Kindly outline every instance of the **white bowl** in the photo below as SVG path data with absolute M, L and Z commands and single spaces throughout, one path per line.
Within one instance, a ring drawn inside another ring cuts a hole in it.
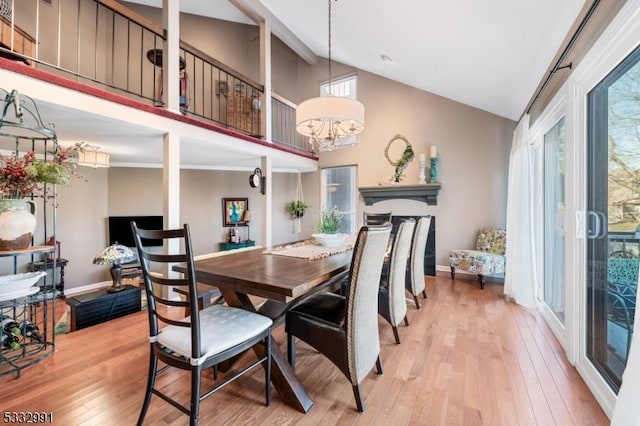
M 0 276 L 0 294 L 4 294 L 20 292 L 27 289 L 36 283 L 39 279 L 48 274 L 44 271 L 40 271 L 36 272 L 32 272 L 10 275 Z
M 317 234 L 312 234 L 312 236 L 320 245 L 329 247 L 340 246 L 343 244 L 348 234 L 335 233 L 337 234 L 329 234 L 319 233 Z

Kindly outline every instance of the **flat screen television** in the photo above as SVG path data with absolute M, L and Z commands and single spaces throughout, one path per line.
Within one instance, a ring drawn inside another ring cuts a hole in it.
M 131 229 L 130 222 L 135 221 L 138 228 L 143 229 L 148 229 L 159 230 L 163 229 L 163 216 L 109 216 L 108 223 L 109 245 L 117 243 L 128 247 L 135 247 L 135 243 Z M 163 240 L 143 239 L 143 244 L 147 246 L 163 246 Z

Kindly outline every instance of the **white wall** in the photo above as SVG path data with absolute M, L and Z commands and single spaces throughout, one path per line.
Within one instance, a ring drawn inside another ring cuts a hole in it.
M 61 244 L 61 256 L 69 261 L 65 269 L 65 289 L 110 280 L 108 272 L 109 266 L 93 265 L 93 259 L 107 244 L 107 227 L 106 220 L 109 200 L 108 193 L 108 170 L 79 167 L 77 171 L 83 175 L 85 179 L 74 179 L 69 186 L 59 188 L 59 195 L 57 215 L 58 222 L 57 237 Z

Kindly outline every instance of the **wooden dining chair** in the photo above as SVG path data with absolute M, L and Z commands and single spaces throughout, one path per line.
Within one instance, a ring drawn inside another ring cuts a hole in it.
M 392 327 L 396 343 L 400 345 L 400 340 L 397 327 L 403 320 L 408 327 L 407 311 L 405 295 L 405 279 L 408 260 L 411 247 L 411 243 L 416 222 L 412 219 L 400 223 L 397 230 L 390 255 L 389 264 L 389 273 L 380 283 L 378 297 L 378 307 L 379 313 Z
M 241 309 L 220 305 L 214 305 L 199 311 L 189 226 L 185 224 L 183 228 L 171 230 L 141 230 L 132 221 L 131 225 L 141 265 L 148 304 L 150 358 L 145 398 L 137 423 L 142 426 L 153 393 L 191 417 L 190 425 L 198 425 L 200 402 L 243 374 L 264 363 L 266 404 L 270 404 L 271 332 L 272 321 L 267 317 Z M 200 392 L 202 371 L 242 353 L 257 344 L 264 344 L 266 354 L 238 373 L 204 392 Z M 170 367 L 191 371 L 191 388 L 190 403 L 188 408 L 155 387 L 156 378 Z M 142 244 L 142 239 L 178 239 L 183 252 L 176 254 L 155 253 Z M 161 268 L 176 263 L 186 264 L 186 273 L 176 278 L 151 273 L 152 267 Z M 188 301 L 166 299 L 161 290 L 168 287 L 187 288 L 190 296 Z M 190 317 L 178 320 L 171 318 L 167 313 L 170 307 L 188 307 L 191 313 Z M 164 362 L 165 366 L 158 370 L 158 361 Z
M 358 411 L 364 412 L 364 405 L 359 384 L 376 363 L 378 374 L 382 374 L 382 366 L 379 354 L 378 313 L 376 300 L 384 256 L 391 229 L 389 225 L 377 227 L 361 227 L 354 247 L 346 296 L 328 292 L 318 294 L 306 299 L 287 312 L 285 319 L 285 330 L 287 334 L 289 364 L 295 368 L 295 337 L 304 341 L 316 349 L 330 360 L 351 381 Z
M 412 240 L 410 257 L 409 260 L 409 265 L 406 272 L 406 288 L 412 295 L 417 309 L 420 309 L 420 306 L 417 295 L 421 293 L 426 300 L 427 297 L 425 285 L 424 260 L 427 239 L 431 222 L 431 216 L 424 216 L 419 219 L 415 228 Z

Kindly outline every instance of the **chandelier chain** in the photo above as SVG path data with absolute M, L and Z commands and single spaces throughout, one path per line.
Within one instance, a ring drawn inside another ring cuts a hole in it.
M 332 3 L 333 0 L 328 0 L 328 72 L 329 76 L 328 87 L 328 94 L 332 95 L 333 90 L 332 85 L 332 58 L 331 54 L 332 46 Z

